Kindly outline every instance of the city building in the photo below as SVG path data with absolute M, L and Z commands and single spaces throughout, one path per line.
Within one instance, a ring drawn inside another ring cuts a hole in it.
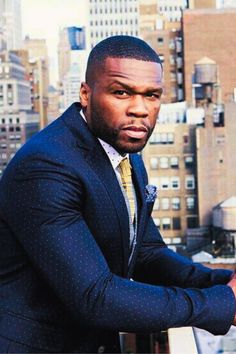
M 88 54 L 87 36 L 85 27 L 72 27 L 66 27 L 59 31 L 58 56 L 58 64 L 59 82 L 59 86 L 61 86 L 63 81 L 65 77 L 71 69 L 71 67 L 75 64 L 79 65 L 79 69 L 81 78 L 81 80 L 84 80 L 87 60 Z
M 19 49 L 22 47 L 22 34 L 21 11 L 21 0 L 0 0 L 0 29 L 2 29 L 3 36 L 6 43 L 6 50 Z
M 59 79 L 59 83 L 62 83 L 64 77 L 68 72 L 70 68 L 71 64 L 71 47 L 69 41 L 68 32 L 68 28 L 64 28 L 59 31 L 58 54 L 58 69 Z
M 31 83 L 32 101 L 32 109 L 40 114 L 40 127 L 41 129 L 47 125 L 48 90 L 49 82 L 49 60 L 47 47 L 46 40 L 42 39 L 33 39 L 26 37 L 24 41 L 24 49 L 28 51 L 29 55 L 27 62 L 24 62 L 25 67 L 26 66 L 29 79 Z
M 5 52 L 0 53 L 0 81 L 1 85 L 0 104 L 0 109 L 1 113 L 12 111 L 12 112 L 22 110 L 31 110 L 30 93 L 30 85 L 26 78 L 26 71 L 24 67 L 21 62 L 20 58 L 15 54 L 6 50 Z
M 235 69 L 236 65 L 236 39 L 235 35 L 236 27 L 236 9 L 201 9 L 189 10 L 184 10 L 183 17 L 184 63 L 184 75 L 185 97 L 186 100 L 191 106 L 193 97 L 192 92 L 192 84 L 194 80 L 194 66 L 202 59 L 206 57 L 217 64 L 217 73 L 218 77 L 217 81 L 221 83 L 221 97 L 222 103 L 228 102 L 234 100 L 236 84 L 236 73 Z
M 234 8 L 236 7 L 236 3 L 235 0 L 216 0 L 217 9 L 218 8 Z
M 168 103 L 180 101 L 184 100 L 184 90 L 183 83 L 184 85 L 183 72 L 183 58 L 181 26 L 180 22 L 171 22 L 158 12 L 157 1 L 155 0 L 139 0 L 139 29 L 140 37 L 146 41 L 159 55 L 163 63 L 164 77 L 164 93 L 162 99 L 163 103 Z
M 25 73 L 26 77 L 30 84 L 31 96 L 31 108 L 34 112 L 39 113 L 40 117 L 40 127 L 41 129 L 47 125 L 47 118 L 48 96 L 48 85 L 47 87 L 48 79 L 48 68 L 43 58 L 37 57 L 30 59 L 28 50 L 22 49 L 20 50 L 13 51 L 20 59 L 26 71 Z
M 185 0 L 157 0 L 158 10 L 159 13 L 164 15 L 167 20 L 171 22 L 180 22 L 182 17 L 182 10 L 186 8 L 187 4 L 187 1 Z
M 73 63 L 70 68 L 69 72 L 65 75 L 62 84 L 63 90 L 63 94 L 61 98 L 61 113 L 73 103 L 79 101 L 79 94 L 81 83 L 81 73 L 80 69 L 79 64 L 75 63 Z
M 91 45 L 92 48 L 99 42 L 103 39 L 110 36 L 115 35 L 122 35 L 120 34 L 128 35 L 139 36 L 139 27 L 138 23 L 139 17 L 139 1 L 137 0 L 110 1 L 102 0 L 99 1 L 95 0 L 89 0 L 90 35 Z
M 189 0 L 188 3 L 188 8 L 191 9 L 195 9 L 212 8 L 216 8 L 217 6 L 217 0 Z
M 50 85 L 48 89 L 48 108 L 47 112 L 48 120 L 48 124 L 49 124 L 54 120 L 59 117 L 60 111 L 60 95 L 58 90 L 54 87 Z
M 14 155 L 15 153 L 25 142 L 29 138 L 39 129 L 39 115 L 31 111 L 30 85 L 26 78 L 26 72 L 24 67 L 21 63 L 20 58 L 14 53 L 6 51 L 0 54 L 0 175 L 1 175 L 7 164 Z
M 197 193 L 196 166 L 196 141 L 195 139 L 196 125 L 190 125 L 182 122 L 164 123 L 157 125 L 147 145 L 142 153 L 149 177 L 149 183 L 158 186 L 158 197 L 154 205 L 153 214 L 155 223 L 163 235 L 164 239 L 167 244 L 178 245 L 185 243 L 184 237 L 188 229 L 198 227 Z M 177 111 L 182 112 L 182 108 L 176 107 Z M 181 116 L 176 113 L 176 121 Z
M 220 203 L 215 207 L 213 209 L 213 232 L 215 248 L 215 252 L 217 252 L 217 255 L 225 254 L 232 257 L 236 256 L 235 245 L 236 247 L 236 196 L 233 196 Z
M 234 168 L 236 162 L 236 158 L 234 152 L 236 148 L 236 141 L 235 137 L 236 127 L 236 122 L 235 118 L 236 112 L 236 102 L 225 103 L 224 114 L 224 120 L 222 125 L 215 124 L 213 111 L 215 106 L 211 104 L 206 110 L 205 121 L 204 126 L 198 127 L 196 132 L 197 150 L 197 169 L 198 191 L 198 206 L 199 222 L 200 226 L 211 226 L 213 222 L 212 215 L 212 209 L 220 203 L 236 194 L 236 172 Z

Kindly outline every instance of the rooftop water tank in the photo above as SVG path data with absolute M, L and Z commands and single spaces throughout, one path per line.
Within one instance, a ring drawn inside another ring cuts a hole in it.
M 202 58 L 202 59 L 195 63 L 195 83 L 202 84 L 213 84 L 217 82 L 217 67 L 216 62 L 207 57 Z

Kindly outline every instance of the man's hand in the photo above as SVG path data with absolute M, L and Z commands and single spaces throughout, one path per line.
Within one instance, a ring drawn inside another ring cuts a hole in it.
M 236 271 L 235 271 L 232 276 L 231 279 L 227 285 L 231 287 L 234 293 L 235 297 L 235 302 L 236 300 Z M 233 325 L 235 325 L 236 327 L 236 315 L 235 313 L 234 322 L 233 320 Z

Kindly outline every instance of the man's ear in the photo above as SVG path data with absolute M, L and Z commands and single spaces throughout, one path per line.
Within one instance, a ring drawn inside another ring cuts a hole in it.
M 88 105 L 89 98 L 90 96 L 91 90 L 87 83 L 86 82 L 82 82 L 81 84 L 80 91 L 80 102 L 83 108 L 84 108 L 85 110 Z

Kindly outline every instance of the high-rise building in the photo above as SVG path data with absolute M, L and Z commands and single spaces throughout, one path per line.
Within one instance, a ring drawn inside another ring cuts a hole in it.
M 48 93 L 48 123 L 50 123 L 54 120 L 59 117 L 59 116 L 60 110 L 59 112 L 60 104 L 60 100 L 59 91 L 55 88 L 53 86 L 49 86 Z
M 84 79 L 85 72 L 88 53 L 87 46 L 86 30 L 85 27 L 66 27 L 59 31 L 58 55 L 59 82 L 59 85 L 61 85 L 65 77 L 71 69 L 71 67 L 75 64 L 79 65 L 79 69 L 81 76 L 80 80 Z
M 181 20 L 182 14 L 182 10 L 186 8 L 187 4 L 187 1 L 185 0 L 157 0 L 158 9 L 159 13 L 164 15 L 168 21 L 173 22 L 180 22 Z
M 4 38 L 6 42 L 6 46 L 8 50 L 17 49 L 22 48 L 22 35 L 21 12 L 21 0 L 0 0 L 0 28 L 2 28 Z
M 29 79 L 31 83 L 31 88 L 33 96 L 32 102 L 34 111 L 40 113 L 40 127 L 41 129 L 47 125 L 47 115 L 48 97 L 49 75 L 49 60 L 47 47 L 45 39 L 31 39 L 27 36 L 24 41 L 24 48 L 29 52 L 29 58 L 28 63 L 24 63 L 27 67 L 27 71 L 29 75 Z
M 236 9 L 197 9 L 195 10 L 185 10 L 183 14 L 183 37 L 184 41 L 185 93 L 185 99 L 190 105 L 192 102 L 192 84 L 195 80 L 194 73 L 194 68 L 197 63 L 206 57 L 210 60 L 216 63 L 217 67 L 218 77 L 217 81 L 220 81 L 222 96 L 222 103 L 234 100 L 234 94 L 236 86 L 236 73 L 235 69 L 236 65 L 236 39 L 235 35 L 236 29 Z M 220 30 L 216 32 L 216 28 L 220 28 Z
M 158 13 L 157 0 L 139 0 L 139 29 L 140 37 L 146 41 L 159 55 L 163 63 L 165 89 L 162 99 L 163 103 L 167 103 L 181 101 L 184 99 L 184 90 L 183 86 L 184 82 L 183 75 L 183 63 L 182 36 L 180 30 L 181 26 L 180 22 L 170 22 L 163 16 Z
M 64 76 L 63 83 L 62 88 L 63 86 L 62 106 L 62 110 L 64 110 L 69 107 L 72 103 L 79 101 L 79 94 L 81 82 L 81 76 L 80 67 L 78 63 L 73 63 L 70 68 L 69 72 Z
M 198 226 L 196 164 L 196 158 L 195 154 L 196 148 L 196 142 L 195 137 L 196 125 L 191 125 L 184 122 L 186 113 L 186 109 L 182 103 L 163 105 L 161 110 L 160 117 L 161 123 L 157 125 L 147 145 L 142 153 L 149 177 L 149 183 L 156 185 L 158 188 L 158 197 L 154 205 L 153 213 L 154 221 L 160 229 L 166 243 L 174 245 L 179 245 L 185 242 L 184 236 L 189 228 L 197 228 Z M 174 106 L 174 113 L 175 117 L 173 120 L 173 114 L 170 114 L 170 106 Z
M 58 53 L 58 66 L 59 82 L 62 82 L 64 77 L 68 72 L 70 68 L 71 64 L 71 47 L 69 42 L 68 33 L 68 28 L 64 28 L 60 30 L 59 34 Z
M 30 86 L 29 81 L 26 80 L 26 71 L 19 58 L 12 52 L 7 51 L 0 54 L 0 176 L 9 161 L 14 155 L 16 151 L 20 148 L 22 144 L 38 130 L 39 126 L 39 116 L 31 111 Z
M 95 0 L 89 0 L 90 10 L 90 31 L 91 47 L 93 47 L 104 38 L 115 35 L 122 35 L 120 34 L 128 35 L 139 36 L 139 29 L 138 22 L 139 16 L 138 12 L 139 6 L 139 1 L 137 0 L 110 1 L 102 0 L 99 1 Z

